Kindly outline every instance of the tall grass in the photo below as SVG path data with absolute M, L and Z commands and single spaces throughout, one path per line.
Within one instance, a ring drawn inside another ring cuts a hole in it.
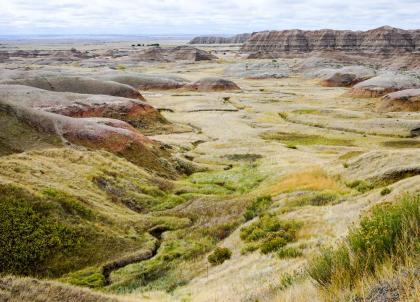
M 396 267 L 403 265 L 412 258 L 418 257 L 420 253 L 420 194 L 414 195 L 404 195 L 393 203 L 384 203 L 373 208 L 361 221 L 359 226 L 351 230 L 345 240 L 335 249 L 326 249 L 310 263 L 308 270 L 309 275 L 323 288 L 352 289 L 362 278 L 375 274 L 383 263 L 390 261 Z

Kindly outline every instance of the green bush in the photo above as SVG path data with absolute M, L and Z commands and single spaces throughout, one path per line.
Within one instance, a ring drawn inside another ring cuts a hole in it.
M 387 186 L 386 188 L 382 189 L 380 193 L 383 197 L 384 196 L 387 195 L 391 193 L 392 189 L 388 188 Z
M 309 266 L 308 273 L 321 286 L 327 287 L 334 284 L 341 288 L 352 288 L 356 281 L 368 274 L 374 274 L 379 266 L 387 260 L 391 259 L 394 265 L 402 264 L 410 257 L 418 257 L 420 242 L 420 195 L 406 195 L 394 203 L 386 203 L 374 207 L 370 213 L 362 219 L 358 228 L 352 229 L 346 239 L 335 250 L 329 249 L 323 250 L 320 256 L 313 260 Z
M 257 221 L 241 229 L 240 234 L 241 239 L 248 243 L 252 247 L 243 249 L 244 252 L 260 249 L 262 253 L 266 254 L 278 250 L 283 247 L 288 243 L 296 240 L 296 233 L 300 226 L 300 224 L 294 221 L 288 222 L 280 221 L 276 216 L 269 214 L 261 215 Z
M 248 221 L 259 215 L 271 205 L 272 201 L 272 200 L 271 196 L 262 196 L 257 198 L 248 206 L 244 215 L 245 220 Z
M 214 251 L 213 253 L 208 256 L 208 261 L 213 265 L 217 265 L 221 264 L 225 261 L 231 258 L 232 253 L 231 252 L 228 248 L 223 248 L 217 247 Z
M 356 180 L 348 183 L 346 183 L 347 187 L 354 189 L 360 192 L 360 193 L 364 193 L 369 191 L 373 189 L 374 187 L 374 185 L 363 180 Z

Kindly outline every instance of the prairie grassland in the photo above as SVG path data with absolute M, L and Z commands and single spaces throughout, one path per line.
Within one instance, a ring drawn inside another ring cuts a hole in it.
M 274 183 L 269 184 L 261 189 L 265 194 L 273 196 L 283 193 L 287 192 L 303 190 L 312 191 L 320 191 L 325 190 L 336 191 L 340 191 L 344 190 L 343 184 L 342 184 L 337 180 L 333 177 L 328 175 L 324 170 L 318 167 L 314 167 L 304 171 L 292 173 L 288 175 L 284 176 L 279 179 Z

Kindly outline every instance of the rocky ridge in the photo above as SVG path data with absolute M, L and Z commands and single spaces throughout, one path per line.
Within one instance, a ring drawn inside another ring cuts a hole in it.
M 251 34 L 247 33 L 243 33 L 245 34 L 240 34 L 229 37 L 213 36 L 199 36 L 192 39 L 189 43 L 190 44 L 232 44 L 243 43 L 247 41 L 251 36 Z
M 420 40 L 419 30 L 406 30 L 385 26 L 378 28 L 366 31 L 334 30 L 329 29 L 305 31 L 296 29 L 279 31 L 265 31 L 253 33 L 250 38 L 246 41 L 241 50 L 244 52 L 253 53 L 257 52 L 266 53 L 304 53 L 323 50 L 336 50 L 348 52 L 362 53 L 391 54 L 396 52 L 401 53 L 419 52 Z

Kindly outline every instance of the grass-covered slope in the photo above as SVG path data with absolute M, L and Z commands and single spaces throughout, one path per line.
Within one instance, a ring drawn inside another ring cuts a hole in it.
M 362 218 L 359 225 L 351 229 L 345 240 L 333 249 L 325 249 L 309 266 L 308 273 L 324 291 L 326 299 L 336 301 L 337 297 L 348 302 L 365 289 L 369 283 L 369 279 L 380 278 L 386 268 L 393 271 L 406 267 L 406 275 L 415 274 L 418 269 L 420 253 L 420 194 L 404 196 L 394 202 L 380 204 L 376 206 Z M 412 290 L 419 286 L 418 281 L 413 284 L 403 285 L 397 290 L 400 297 L 413 294 Z
M 170 182 L 151 176 L 144 170 L 118 157 L 104 151 L 81 151 L 61 148 L 0 157 L 0 205 L 1 209 L 0 230 L 0 270 L 4 273 L 39 276 L 58 277 L 68 272 L 91 266 L 100 266 L 110 260 L 117 259 L 148 247 L 156 240 L 147 231 L 157 225 L 163 225 L 168 229 L 175 229 L 189 224 L 187 219 L 162 216 L 155 216 L 148 214 L 159 209 L 170 208 L 185 201 L 169 192 L 171 187 Z
M 51 302 L 60 302 L 64 301 L 71 302 L 94 302 L 98 301 L 105 302 L 115 302 L 120 301 L 113 297 L 107 296 L 97 293 L 95 293 L 87 289 L 62 284 L 56 282 L 42 281 L 30 278 L 20 278 L 8 276 L 0 278 L 0 301 L 17 302 L 48 301 Z

